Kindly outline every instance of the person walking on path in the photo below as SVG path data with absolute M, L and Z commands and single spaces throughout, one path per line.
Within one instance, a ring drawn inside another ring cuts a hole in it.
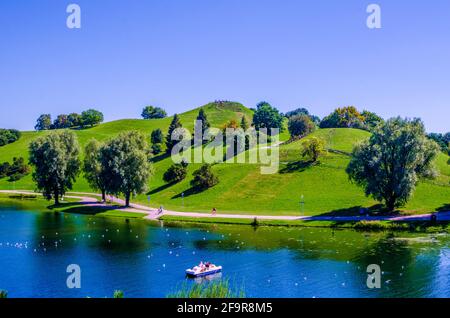
M 217 211 L 216 208 L 213 208 L 212 211 L 212 215 L 216 215 Z

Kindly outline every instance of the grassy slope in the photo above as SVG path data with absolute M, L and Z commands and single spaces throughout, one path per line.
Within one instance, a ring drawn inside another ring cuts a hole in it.
M 261 175 L 259 165 L 241 164 L 220 164 L 213 167 L 219 176 L 221 182 L 213 188 L 201 193 L 191 193 L 189 184 L 194 170 L 198 168 L 200 164 L 190 164 L 187 179 L 176 185 L 166 185 L 162 179 L 162 175 L 172 163 L 170 157 L 154 162 L 155 173 L 150 182 L 151 206 L 163 205 L 165 209 L 208 212 L 215 206 L 220 213 L 241 213 L 295 215 L 301 213 L 300 196 L 304 196 L 304 215 L 317 215 L 332 212 L 337 213 L 347 210 L 357 211 L 359 206 L 369 207 L 377 203 L 365 197 L 362 190 L 349 182 L 345 170 L 349 160 L 345 154 L 329 153 L 319 165 L 302 167 L 300 159 L 300 140 L 280 146 L 280 173 L 272 175 Z M 430 212 L 450 203 L 450 167 L 447 163 L 448 156 L 441 154 L 436 162 L 441 174 L 436 180 L 420 182 L 414 196 L 404 209 L 414 213 Z M 155 128 L 161 128 L 165 133 L 171 118 L 156 120 L 123 120 L 103 124 L 97 127 L 77 132 L 81 144 L 94 137 L 101 140 L 111 137 L 124 130 L 136 129 L 148 134 Z M 360 130 L 348 129 L 320 129 L 311 135 L 324 138 L 327 142 L 327 147 L 342 152 L 350 152 L 354 144 L 363 139 L 369 137 L 369 133 Z M 239 119 L 244 112 L 250 119 L 252 113 L 247 109 L 234 105 L 226 109 L 220 109 L 210 104 L 205 108 L 213 127 L 218 127 L 231 118 Z M 17 142 L 0 149 L 0 162 L 10 160 L 14 156 L 25 156 L 28 142 L 42 133 L 24 133 L 22 138 Z M 180 115 L 184 126 L 191 129 L 198 109 Z M 33 184 L 30 176 L 16 183 L 16 189 L 33 189 Z M 83 178 L 79 178 L 73 191 L 91 191 Z M 0 181 L 0 189 L 10 189 L 14 186 L 4 179 Z M 134 200 L 145 204 L 148 197 L 143 193 Z M 287 135 L 283 134 L 282 139 L 286 139 Z M 184 191 L 185 198 L 180 197 Z

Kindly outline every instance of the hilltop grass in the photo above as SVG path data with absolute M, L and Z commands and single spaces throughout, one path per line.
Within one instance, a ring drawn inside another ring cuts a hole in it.
M 230 214 L 286 215 L 357 215 L 361 206 L 376 210 L 377 202 L 365 196 L 363 190 L 350 182 L 345 170 L 350 159 L 349 154 L 356 143 L 370 137 L 370 132 L 354 129 L 338 128 L 340 129 L 318 129 L 306 139 L 314 136 L 323 138 L 329 151 L 318 163 L 311 164 L 300 157 L 300 153 L 302 140 L 287 142 L 279 146 L 280 164 L 278 173 L 266 175 L 261 174 L 261 166 L 257 164 L 232 164 L 224 163 L 213 165 L 212 170 L 219 176 L 219 185 L 200 193 L 195 192 L 190 185 L 193 173 L 201 164 L 189 164 L 187 178 L 180 183 L 169 185 L 163 181 L 163 174 L 173 163 L 170 157 L 159 155 L 152 160 L 155 172 L 149 183 L 149 192 L 136 197 L 131 201 L 148 205 L 147 196 L 151 196 L 150 205 L 154 207 L 162 206 L 166 209 L 179 211 L 210 212 L 214 206 L 219 213 Z M 419 183 L 413 196 L 406 206 L 400 209 L 401 214 L 418 214 L 446 210 L 450 210 L 450 167 L 447 163 L 449 157 L 441 152 L 435 162 L 440 174 L 436 180 L 424 180 Z M 85 130 L 75 130 L 82 147 L 91 137 L 102 141 L 115 136 L 122 131 L 137 130 L 149 136 L 152 130 L 160 128 L 165 134 L 172 118 L 149 120 L 126 119 L 102 124 Z M 252 115 L 252 111 L 237 103 L 230 103 L 220 107 L 213 103 L 203 106 L 212 126 L 219 127 L 231 119 L 240 120 L 244 114 L 250 120 Z M 49 132 L 24 132 L 19 141 L 0 148 L 0 162 L 11 161 L 14 156 L 22 156 L 28 159 L 28 145 L 31 140 Z M 0 180 L 0 189 L 34 190 L 35 186 L 30 175 L 13 184 L 5 179 Z M 179 115 L 184 127 L 192 130 L 195 118 L 198 112 L 198 108 Z M 72 191 L 81 192 L 92 192 L 84 178 L 80 175 Z M 285 131 L 279 138 L 285 142 L 289 137 Z M 304 206 L 300 204 L 302 195 L 304 199 Z

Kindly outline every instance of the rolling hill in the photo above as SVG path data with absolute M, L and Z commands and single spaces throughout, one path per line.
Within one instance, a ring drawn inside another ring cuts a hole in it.
M 309 136 L 317 136 L 324 139 L 330 152 L 315 166 L 305 166 L 300 157 L 301 141 L 287 143 L 280 145 L 280 172 L 272 175 L 261 175 L 259 165 L 251 164 L 231 164 L 223 163 L 214 165 L 213 169 L 219 177 L 220 183 L 209 190 L 199 193 L 192 192 L 189 183 L 192 178 L 192 172 L 198 168 L 201 164 L 190 164 L 188 168 L 188 177 L 183 181 L 174 185 L 167 185 L 162 178 L 163 174 L 172 163 L 171 158 L 162 156 L 154 158 L 155 173 L 149 184 L 150 205 L 157 207 L 163 205 L 166 210 L 209 212 L 214 207 L 221 213 L 263 214 L 280 215 L 297 215 L 302 213 L 306 215 L 337 214 L 357 213 L 361 206 L 370 207 L 378 203 L 366 197 L 361 189 L 349 182 L 345 169 L 349 161 L 348 154 L 356 143 L 370 136 L 366 131 L 342 128 L 343 129 L 319 129 Z M 435 211 L 450 204 L 450 167 L 447 163 L 448 155 L 440 154 L 436 164 L 440 171 L 440 176 L 435 180 L 422 181 L 418 186 L 414 196 L 403 210 L 412 213 L 419 213 Z M 152 130 L 160 128 L 165 134 L 172 118 L 151 120 L 126 119 L 105 123 L 89 129 L 75 131 L 82 146 L 91 138 L 102 140 L 115 136 L 122 131 L 137 130 L 149 136 Z M 203 106 L 213 127 L 219 127 L 231 119 L 240 120 L 243 115 L 251 119 L 252 111 L 237 103 L 228 103 L 221 105 L 211 103 Z M 31 140 L 49 132 L 24 132 L 20 140 L 12 144 L 0 148 L 0 162 L 9 161 L 16 156 L 27 157 L 28 145 Z M 0 189 L 35 189 L 30 175 L 14 184 L 4 179 L 0 180 Z M 199 108 L 180 114 L 182 125 L 192 130 Z M 87 192 L 91 191 L 81 175 L 72 191 Z M 147 193 L 133 198 L 133 202 L 147 203 Z M 287 140 L 288 136 L 286 132 L 281 135 L 281 140 Z M 303 208 L 300 203 L 302 194 L 304 198 Z

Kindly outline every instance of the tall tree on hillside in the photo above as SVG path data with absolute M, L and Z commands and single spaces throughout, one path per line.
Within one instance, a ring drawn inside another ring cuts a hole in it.
M 197 121 L 201 121 L 201 124 L 202 136 L 204 135 L 206 130 L 210 128 L 210 124 L 208 120 L 207 116 L 203 108 L 202 107 L 199 111 L 198 115 L 196 119 Z
M 162 132 L 160 128 L 153 130 L 151 134 L 151 140 L 152 144 L 158 144 L 163 143 L 164 137 Z
M 177 142 L 177 140 L 172 140 L 172 133 L 177 129 L 182 127 L 182 125 L 178 115 L 176 114 L 175 114 L 169 127 L 168 133 L 166 137 L 166 151 L 167 153 L 171 153 L 173 147 Z
M 85 154 L 83 162 L 83 170 L 85 178 L 88 182 L 91 188 L 97 191 L 101 191 L 102 197 L 102 201 L 105 202 L 106 200 L 106 193 L 108 182 L 108 173 L 104 169 L 102 165 L 101 156 L 101 152 L 102 144 L 95 139 L 91 139 L 85 147 Z
M 433 167 L 433 162 L 439 151 L 439 146 L 433 141 L 426 138 L 424 126 L 420 119 L 409 120 L 398 118 L 393 118 L 382 124 L 375 129 L 370 139 L 356 146 L 352 153 L 352 158 L 346 170 L 350 179 L 365 189 L 365 194 L 385 204 L 389 211 L 393 211 L 397 207 L 401 206 L 408 201 L 415 189 L 420 177 L 433 177 L 436 173 Z
M 152 145 L 151 146 L 152 152 L 155 156 L 156 155 L 162 152 L 162 144 L 164 140 L 164 137 L 162 132 L 161 129 L 158 128 L 158 129 L 152 131 L 151 136 L 151 141 Z
M 253 121 L 256 129 L 265 128 L 269 131 L 266 132 L 270 135 L 270 128 L 278 128 L 281 132 L 283 129 L 283 117 L 276 108 L 272 107 L 269 103 L 265 102 L 260 102 L 257 106 L 257 108 L 254 114 Z
M 106 173 L 108 182 L 107 187 L 107 192 L 112 193 L 117 195 L 121 193 L 124 194 L 127 208 L 130 204 L 130 199 L 132 194 L 139 194 L 146 191 L 149 178 L 151 174 L 151 168 L 147 151 L 148 145 L 144 136 L 136 131 L 122 133 L 117 137 L 112 139 L 101 148 L 100 157 L 102 168 Z
M 243 115 L 240 123 L 240 127 L 244 130 L 244 132 L 248 130 L 250 127 L 250 125 L 245 115 Z
M 103 122 L 104 118 L 103 113 L 97 110 L 93 109 L 89 109 L 87 110 L 82 112 L 81 117 L 82 126 L 91 126 L 91 127 L 100 123 Z
M 141 114 L 141 116 L 145 119 L 152 119 L 165 118 L 167 115 L 166 111 L 163 109 L 159 107 L 149 106 L 145 106 Z
M 38 189 L 43 191 L 43 195 L 49 200 L 53 198 L 56 204 L 59 204 L 60 197 L 64 195 L 66 191 L 71 189 L 75 181 L 80 169 L 79 151 L 79 146 L 76 135 L 73 132 L 67 131 L 61 132 L 53 132 L 47 136 L 41 137 L 31 142 L 29 147 L 30 163 L 34 166 L 33 179 L 36 183 Z
M 51 115 L 49 114 L 41 114 L 37 120 L 35 127 L 34 127 L 36 131 L 48 130 L 51 128 L 52 124 Z

